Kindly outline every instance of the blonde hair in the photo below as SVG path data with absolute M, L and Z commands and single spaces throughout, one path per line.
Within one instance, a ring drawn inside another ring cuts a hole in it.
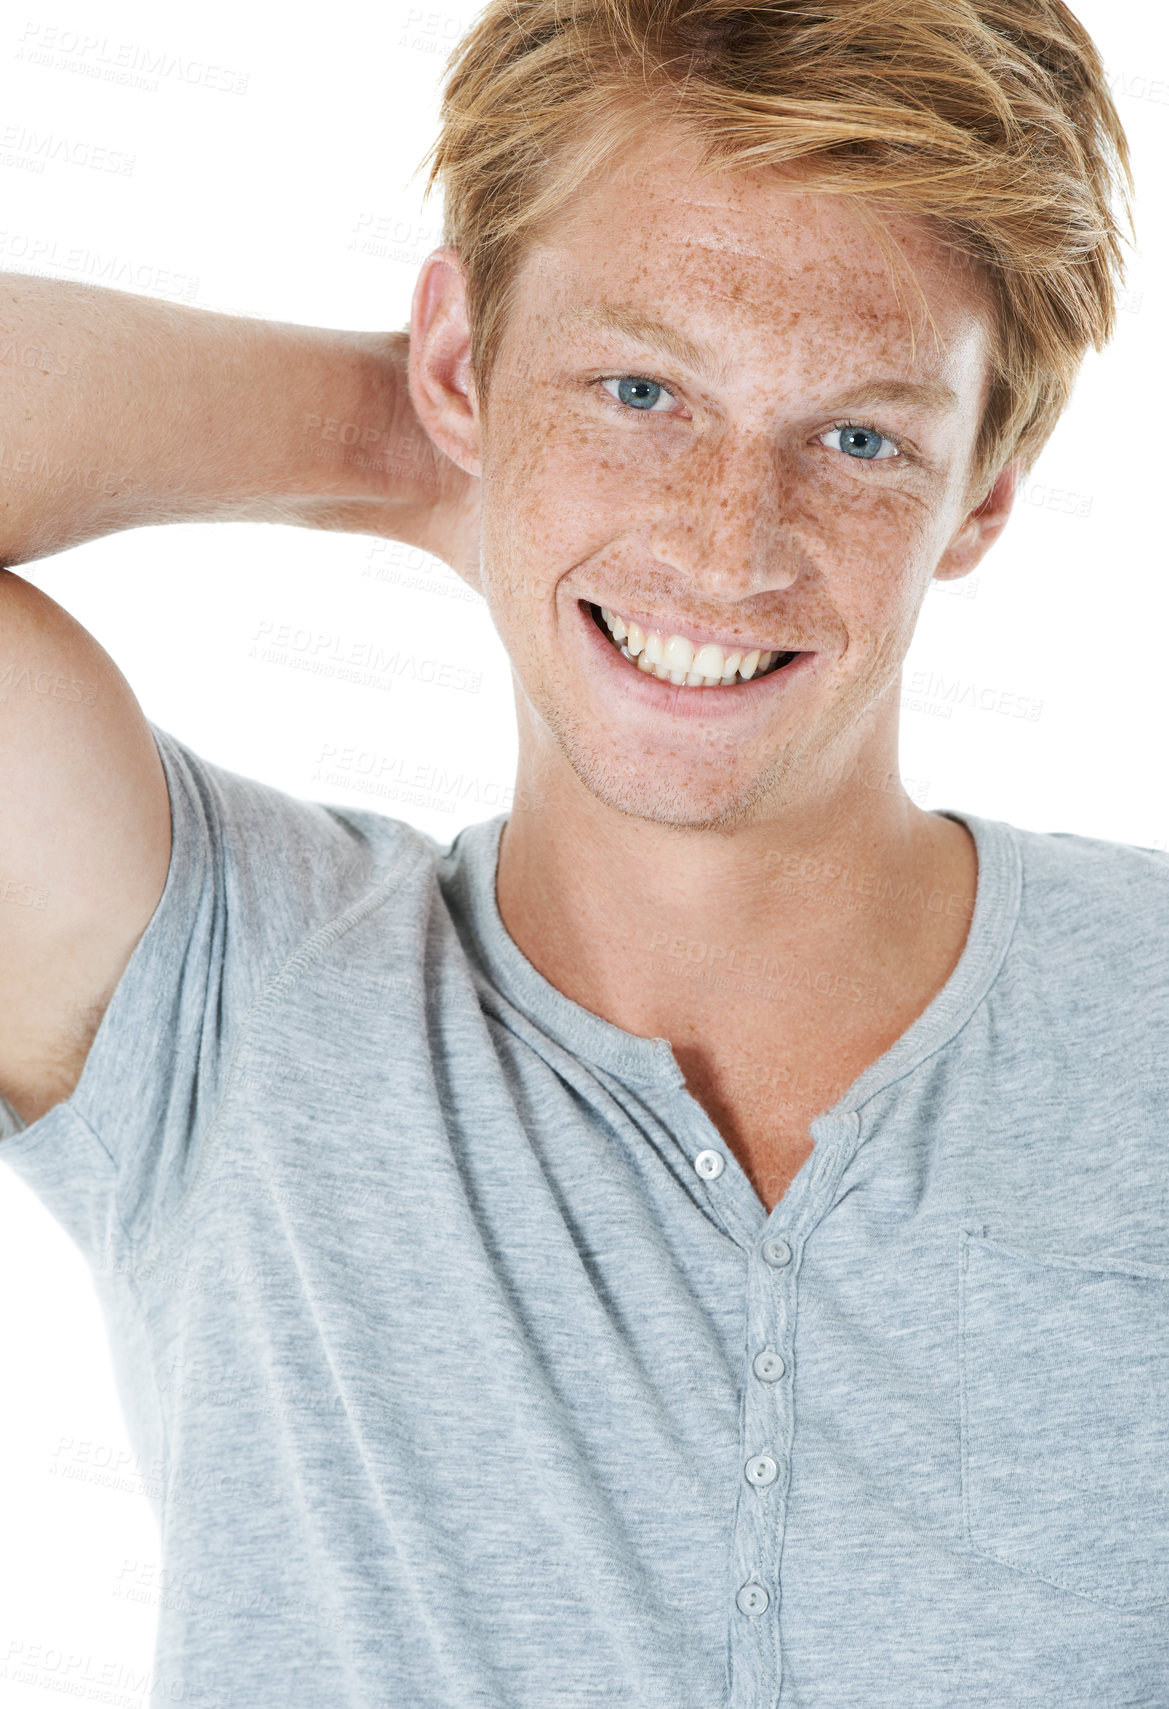
M 522 254 L 579 188 L 627 147 L 651 114 L 681 119 L 699 144 L 701 172 L 796 163 L 806 188 L 858 197 L 857 210 L 882 206 L 922 216 L 942 240 L 971 259 L 990 290 L 995 311 L 989 395 L 975 450 L 970 491 L 984 497 L 1001 467 L 1016 458 L 1027 471 L 1056 426 L 1089 345 L 1100 351 L 1113 332 L 1124 268 L 1115 197 L 1132 232 L 1132 177 L 1127 141 L 1093 40 L 1059 0 L 616 0 L 491 0 L 446 63 L 440 134 L 418 170 L 432 160 L 426 195 L 440 182 L 444 193 L 443 241 L 458 248 L 467 284 L 472 370 L 484 408 Z

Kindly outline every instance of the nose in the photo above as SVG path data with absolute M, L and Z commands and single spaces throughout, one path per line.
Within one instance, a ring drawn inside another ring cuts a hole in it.
M 693 585 L 716 597 L 740 598 L 790 588 L 810 562 L 797 502 L 798 473 L 775 443 L 757 433 L 729 429 L 716 445 L 698 449 L 675 472 L 648 533 L 650 553 Z

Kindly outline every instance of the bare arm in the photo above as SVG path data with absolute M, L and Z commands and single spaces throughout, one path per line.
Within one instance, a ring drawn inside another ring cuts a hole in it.
M 110 996 L 163 893 L 172 848 L 166 779 L 146 720 L 129 684 L 96 638 L 12 567 L 123 529 L 183 520 L 265 520 L 387 536 L 421 546 L 478 583 L 478 484 L 435 448 L 418 422 L 407 384 L 408 334 L 339 332 L 227 316 L 97 287 L 0 274 L 0 935 L 0 1092 L 29 1123 L 73 1091 Z
M 408 334 L 344 332 L 230 316 L 90 285 L 0 273 L 0 347 L 8 358 L 0 368 L 0 565 L 10 568 L 122 529 L 178 521 L 261 520 L 387 536 L 421 546 L 474 578 L 478 555 L 478 484 L 435 448 L 417 420 L 406 382 Z

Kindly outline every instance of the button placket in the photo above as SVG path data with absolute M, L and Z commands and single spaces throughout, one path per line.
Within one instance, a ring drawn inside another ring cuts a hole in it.
M 852 1112 L 832 1124 L 822 1123 L 815 1135 L 819 1157 L 817 1169 L 792 1190 L 784 1204 L 743 1244 L 746 1264 L 745 1362 L 751 1366 L 745 1377 L 741 1423 L 741 1481 L 734 1528 L 734 1563 L 730 1594 L 736 1602 L 729 1621 L 731 1688 L 727 1709 L 755 1709 L 778 1702 L 783 1682 L 781 1564 L 791 1479 L 794 1430 L 794 1346 L 799 1280 L 806 1241 L 832 1205 L 836 1184 L 855 1148 L 860 1120 Z
M 800 1242 L 792 1231 L 782 1235 L 770 1229 L 757 1233 L 748 1261 L 748 1308 L 746 1325 L 750 1363 L 743 1415 L 743 1493 L 738 1506 L 736 1529 L 736 1578 L 733 1589 L 737 1638 L 734 1644 L 731 1709 L 755 1709 L 756 1702 L 771 1701 L 782 1677 L 779 1613 L 781 1590 L 779 1571 L 787 1506 L 792 1428 L 792 1400 L 788 1344 L 794 1313 Z

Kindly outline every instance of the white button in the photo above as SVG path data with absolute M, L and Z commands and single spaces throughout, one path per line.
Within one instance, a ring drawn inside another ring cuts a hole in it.
M 745 1614 L 758 1615 L 764 1612 L 769 1605 L 770 1597 L 765 1587 L 757 1583 L 749 1583 L 742 1586 L 737 1594 L 736 1600 L 738 1608 Z
M 776 1461 L 770 1455 L 759 1455 L 747 1462 L 745 1470 L 748 1480 L 757 1487 L 766 1487 L 775 1482 L 779 1471 Z
M 791 1261 L 792 1255 L 792 1250 L 787 1240 L 780 1236 L 768 1238 L 762 1245 L 762 1254 L 766 1262 L 773 1267 L 783 1267 Z
M 778 1380 L 784 1375 L 786 1368 L 783 1358 L 772 1350 L 768 1349 L 758 1353 L 753 1362 L 753 1371 L 759 1380 L 770 1383 Z
M 694 1162 L 694 1166 L 698 1174 L 707 1179 L 714 1179 L 721 1175 L 725 1166 L 725 1161 L 721 1154 L 716 1151 L 707 1149 L 699 1153 Z

